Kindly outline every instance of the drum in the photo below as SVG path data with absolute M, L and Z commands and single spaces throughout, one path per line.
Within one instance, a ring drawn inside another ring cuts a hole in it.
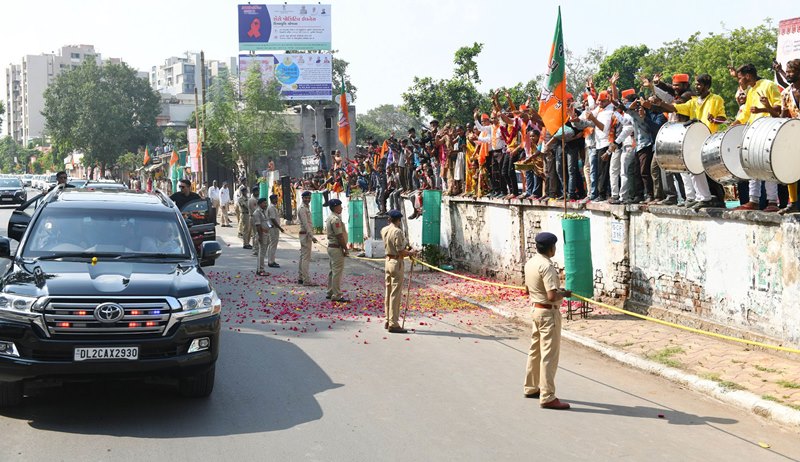
M 741 152 L 741 160 L 744 170 L 751 178 L 785 184 L 790 184 L 800 180 L 800 159 L 797 153 L 800 148 L 800 119 L 792 119 L 765 117 L 761 117 L 746 127 Z
M 741 162 L 741 147 L 746 126 L 742 125 L 737 125 L 723 132 L 717 132 L 706 139 L 701 149 L 701 157 L 706 174 L 715 181 L 724 185 L 736 184 L 740 181 L 751 179 L 745 172 Z
M 682 122 L 663 124 L 656 137 L 655 152 L 656 159 L 660 167 L 666 171 L 673 172 L 688 172 L 694 174 L 700 174 L 704 172 L 701 153 L 703 143 L 710 134 L 710 130 L 702 123 L 697 122 L 686 125 Z

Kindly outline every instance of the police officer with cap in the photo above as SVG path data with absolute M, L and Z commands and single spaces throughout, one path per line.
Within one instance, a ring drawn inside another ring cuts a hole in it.
M 252 241 L 253 255 L 258 255 L 260 243 L 259 235 L 254 223 L 254 213 L 258 210 L 259 188 L 258 186 L 254 186 L 251 191 L 251 196 L 248 200 L 247 205 L 247 212 L 250 216 L 250 233 L 252 237 Z
M 347 255 L 347 232 L 341 219 L 342 203 L 339 199 L 331 199 L 324 204 L 329 206 L 332 213 L 328 216 L 325 226 L 328 242 L 328 253 L 330 260 L 330 268 L 328 278 L 328 289 L 326 298 L 333 301 L 345 303 L 350 301 L 343 298 L 340 286 L 344 264 L 344 259 Z
M 317 239 L 313 236 L 313 225 L 309 206 L 312 194 L 310 191 L 305 191 L 301 194 L 302 202 L 297 211 L 300 226 L 299 235 L 300 245 L 299 276 L 298 283 L 308 286 L 314 285 L 309 274 L 309 266 L 311 258 L 312 243 L 317 243 Z
M 256 232 L 256 241 L 258 244 L 258 257 L 256 274 L 260 276 L 266 276 L 267 274 L 264 269 L 264 260 L 270 243 L 269 230 L 270 225 L 267 216 L 267 198 L 259 198 L 257 201 L 257 210 L 253 213 L 252 222 Z
M 551 259 L 555 255 L 557 238 L 553 233 L 541 232 L 536 235 L 535 239 L 537 254 L 526 263 L 524 268 L 525 282 L 533 307 L 532 340 L 528 355 L 524 391 L 524 397 L 539 399 L 541 408 L 552 409 L 570 409 L 570 404 L 559 400 L 555 395 L 555 375 L 558 367 L 561 333 L 561 314 L 559 309 L 563 298 L 572 296 L 571 292 L 559 287 L 559 273 Z
M 391 333 L 407 333 L 406 329 L 402 328 L 399 322 L 399 317 L 401 305 L 402 286 L 404 277 L 404 257 L 416 255 L 414 251 L 408 250 L 408 245 L 403 232 L 401 223 L 402 215 L 398 210 L 392 210 L 388 213 L 390 220 L 390 225 L 384 227 L 381 231 L 381 235 L 386 252 L 385 269 L 385 310 L 386 322 L 384 326 Z
M 268 266 L 272 268 L 277 268 L 281 267 L 275 261 L 280 232 L 285 232 L 279 222 L 279 214 L 277 206 L 279 195 L 273 194 L 269 196 L 270 204 L 266 210 L 266 214 L 268 222 L 268 232 L 269 236 L 268 253 Z
M 241 186 L 239 190 L 239 196 L 237 200 L 237 207 L 239 218 L 239 233 L 243 241 L 243 249 L 250 249 L 254 248 L 250 245 L 251 231 L 251 216 L 249 210 L 247 188 L 246 186 Z

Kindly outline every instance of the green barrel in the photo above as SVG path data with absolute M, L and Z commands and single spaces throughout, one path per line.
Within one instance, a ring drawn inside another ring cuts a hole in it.
M 266 182 L 261 182 L 263 183 L 259 183 L 259 198 L 268 198 L 270 194 L 269 191 L 269 184 Z
M 591 249 L 590 219 L 562 219 L 562 223 L 564 246 L 564 255 L 566 279 L 566 289 L 589 299 L 594 296 L 593 285 L 593 273 Z
M 441 209 L 442 198 L 441 197 L 441 191 L 437 190 L 423 190 L 423 201 L 422 244 L 440 245 Z
M 313 228 L 317 229 L 321 229 L 323 226 L 322 201 L 323 197 L 321 192 L 312 192 L 311 207 L 312 224 Z
M 348 214 L 349 218 L 348 223 L 348 243 L 357 244 L 362 244 L 363 242 L 364 231 L 363 216 L 363 199 L 351 199 L 349 203 Z

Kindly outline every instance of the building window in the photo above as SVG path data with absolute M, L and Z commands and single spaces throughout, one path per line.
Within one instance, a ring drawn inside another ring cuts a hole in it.
M 80 53 L 71 53 L 71 58 L 74 59 L 80 59 Z
M 325 129 L 331 130 L 332 128 L 333 130 L 333 117 L 328 116 L 328 117 L 325 118 Z

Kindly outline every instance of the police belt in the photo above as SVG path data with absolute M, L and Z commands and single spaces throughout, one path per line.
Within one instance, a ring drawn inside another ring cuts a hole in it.
M 337 244 L 330 244 L 329 243 L 328 248 L 337 248 L 337 249 L 341 247 Z
M 552 309 L 556 307 L 556 305 L 554 304 L 550 304 L 534 303 L 534 308 L 548 309 Z

